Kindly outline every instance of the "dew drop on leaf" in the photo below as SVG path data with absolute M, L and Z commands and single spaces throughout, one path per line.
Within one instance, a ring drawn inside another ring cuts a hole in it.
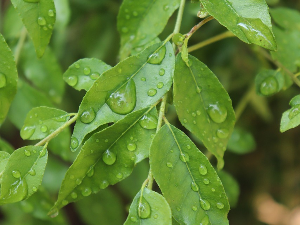
M 76 76 L 70 76 L 67 78 L 67 82 L 71 87 L 72 85 L 72 87 L 76 85 L 78 81 L 78 77 Z
M 2 88 L 6 86 L 6 81 L 7 83 L 6 79 L 6 76 L 4 74 L 0 73 L 0 88 Z
M 217 136 L 222 139 L 224 139 L 228 137 L 229 133 L 230 132 L 226 129 L 220 129 L 218 130 L 217 131 Z
M 53 17 L 54 15 L 54 11 L 53 10 L 49 10 L 48 12 L 48 16 Z
M 145 219 L 150 217 L 151 213 L 151 208 L 149 204 L 146 200 L 147 199 L 142 198 L 139 204 L 138 209 L 138 214 L 140 218 Z
M 110 95 L 107 101 L 108 106 L 110 107 L 113 112 L 123 115 L 128 114 L 128 113 L 132 112 L 135 107 L 136 103 L 136 87 L 135 83 L 133 79 L 131 79 L 123 86 Z
M 77 138 L 73 137 L 71 139 L 71 148 L 73 149 L 77 148 L 79 143 Z
M 157 119 L 157 118 L 153 116 L 148 114 L 149 115 L 145 115 L 139 120 L 139 124 L 145 129 L 155 129 L 157 125 L 158 120 Z
M 203 182 L 203 183 L 207 185 L 211 182 L 207 179 L 204 179 Z
M 227 110 L 224 106 L 217 103 L 215 104 L 210 104 L 208 109 L 208 113 L 211 119 L 216 123 L 221 123 L 225 121 L 227 117 Z
M 173 166 L 171 162 L 167 162 L 166 166 L 167 164 L 167 167 L 172 168 Z
M 31 127 L 24 127 L 21 131 L 21 136 L 23 140 L 28 139 L 32 136 L 35 131 L 35 127 L 33 126 L 29 126 Z
M 148 63 L 153 64 L 161 64 L 161 63 L 165 57 L 166 51 L 166 47 L 164 46 L 162 46 L 158 51 L 149 56 L 149 58 Z
M 162 76 L 165 74 L 165 69 L 161 68 L 159 71 L 159 75 Z
M 108 187 L 109 183 L 107 182 L 109 181 L 103 180 L 100 185 L 100 189 L 104 189 Z
M 163 82 L 160 82 L 157 84 L 157 88 L 160 89 L 164 86 Z
M 193 211 L 197 211 L 198 208 L 195 206 L 193 206 L 192 209 Z
M 135 146 L 137 145 L 133 143 L 129 143 L 127 146 L 127 149 L 130 151 L 135 151 L 137 146 Z
M 36 171 L 32 168 L 31 168 L 28 173 L 32 176 L 35 176 L 36 175 Z
M 77 193 L 73 192 L 72 191 L 71 196 L 74 200 L 75 199 L 78 197 Z
M 180 156 L 180 160 L 183 162 L 189 162 L 189 155 L 185 153 L 181 153 Z
M 116 159 L 116 154 L 112 152 L 109 149 L 105 151 L 102 156 L 103 162 L 108 165 L 113 165 L 115 163 Z
M 31 154 L 30 150 L 25 150 L 24 152 L 25 156 L 29 157 Z
M 83 112 L 80 117 L 81 122 L 86 124 L 90 123 L 94 120 L 96 115 L 95 112 L 92 108 L 89 108 L 89 109 Z
M 202 220 L 200 224 L 201 225 L 209 225 L 210 224 L 208 216 L 205 216 Z
M 210 209 L 210 203 L 206 200 L 200 198 L 200 205 L 202 209 L 207 211 L 208 210 Z
M 38 23 L 41 27 L 42 26 L 46 25 L 46 21 L 44 17 L 38 17 Z
M 293 107 L 292 108 L 289 113 L 288 117 L 290 118 L 288 119 L 292 119 L 300 113 L 300 105 L 297 105 Z
M 269 96 L 276 93 L 278 89 L 278 85 L 279 86 L 277 81 L 275 77 L 274 76 L 270 76 L 268 77 L 261 83 L 260 88 L 260 93 L 265 96 Z
M 83 189 L 81 193 L 82 195 L 86 197 L 87 196 L 88 196 L 92 193 L 91 188 L 87 187 Z
M 47 132 L 48 128 L 47 126 L 43 125 L 44 126 L 40 126 L 42 127 L 40 128 L 43 133 Z
M 89 67 L 85 67 L 83 71 L 85 75 L 89 75 L 91 73 L 91 69 Z
M 137 218 L 133 216 L 130 218 L 132 222 L 137 222 Z
M 168 7 L 170 6 L 166 5 L 163 7 L 164 11 L 166 11 L 170 8 Z
M 81 181 L 78 177 L 78 180 L 77 178 L 75 182 L 78 186 L 79 185 L 82 183 L 82 179 Z
M 192 182 L 191 187 L 193 191 L 197 192 L 199 189 L 198 185 L 196 183 Z
M 91 167 L 87 173 L 87 176 L 90 177 L 92 177 L 94 174 L 94 169 L 92 166 L 92 169 Z
M 17 171 L 12 171 L 12 173 L 13 177 L 17 179 L 21 177 L 21 176 L 20 172 L 16 170 Z
M 95 80 L 99 78 L 100 74 L 97 72 L 95 72 L 91 74 L 90 77 L 92 80 Z
M 149 89 L 147 93 L 148 95 L 148 96 L 152 97 L 156 95 L 157 91 L 156 89 Z
M 216 204 L 217 208 L 219 209 L 223 209 L 224 208 L 224 204 L 219 202 L 219 203 Z
M 33 186 L 32 189 L 33 192 L 36 192 L 38 190 L 37 187 Z
M 115 176 L 119 179 L 122 179 L 123 178 L 123 174 L 121 173 L 119 173 Z
M 201 164 L 199 167 L 199 171 L 201 175 L 206 175 L 207 174 L 207 170 L 206 166 Z

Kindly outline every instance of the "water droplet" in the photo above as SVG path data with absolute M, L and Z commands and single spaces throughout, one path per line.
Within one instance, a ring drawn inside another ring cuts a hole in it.
M 75 68 L 79 69 L 80 67 L 79 63 L 75 63 Z
M 150 217 L 151 212 L 151 208 L 149 204 L 146 200 L 147 199 L 142 198 L 139 204 L 138 209 L 138 214 L 140 218 L 145 219 Z
M 167 164 L 167 167 L 172 168 L 173 166 L 171 162 L 167 162 L 166 166 Z
M 26 140 L 27 139 L 28 139 L 33 135 L 35 131 L 35 127 L 33 126 L 29 126 L 31 127 L 24 127 L 21 131 L 21 135 L 22 139 Z
M 163 82 L 159 82 L 157 85 L 158 90 L 159 89 L 163 88 L 164 85 Z
M 161 64 L 161 63 L 163 60 L 165 56 L 166 52 L 166 47 L 164 46 L 162 46 L 158 51 L 149 56 L 149 58 L 148 63 L 153 64 Z
M 82 179 L 81 181 L 78 177 L 78 180 L 77 178 L 75 182 L 78 186 L 79 185 L 82 183 Z
M 163 8 L 166 12 L 169 8 L 169 6 L 168 5 L 164 5 L 164 8 Z
M 35 192 L 39 189 L 37 187 L 33 186 L 32 189 L 33 192 Z
M 97 72 L 95 72 L 91 74 L 90 77 L 92 80 L 95 80 L 99 78 L 100 74 Z
M 116 154 L 112 152 L 108 149 L 109 150 L 106 150 L 103 154 L 102 158 L 105 164 L 109 165 L 113 165 L 115 163 L 116 159 Z
M 159 75 L 162 76 L 165 74 L 165 69 L 161 68 L 159 71 Z
M 91 188 L 87 187 L 86 188 L 82 190 L 81 194 L 86 197 L 87 196 L 88 196 L 92 193 Z
M 201 115 L 201 113 L 198 109 L 196 113 L 198 114 L 196 115 Z
M 290 120 L 297 116 L 300 112 L 300 105 L 297 105 L 293 107 L 290 111 L 288 116 Z
M 195 206 L 193 206 L 192 209 L 193 211 L 197 211 L 198 208 Z
M 130 151 L 135 151 L 137 146 L 135 146 L 137 145 L 133 143 L 129 143 L 127 146 L 127 149 Z
M 36 171 L 32 168 L 31 168 L 28 173 L 32 176 L 35 176 L 36 175 Z
M 224 106 L 217 103 L 215 104 L 210 104 L 209 106 L 208 113 L 211 119 L 216 123 L 221 123 L 225 121 L 227 117 L 227 110 Z
M 54 16 L 54 11 L 53 10 L 49 10 L 48 13 L 49 16 L 52 17 Z
M 192 116 L 195 117 L 196 117 L 196 115 L 193 111 Z
M 197 93 L 201 93 L 201 88 L 197 86 Z
M 132 79 L 127 82 L 127 83 L 110 95 L 107 101 L 107 103 L 113 112 L 124 115 L 129 113 L 132 112 L 135 107 L 136 103 L 136 87 L 135 83 L 133 79 Z
M 219 142 L 218 141 L 218 138 L 216 137 L 214 137 L 212 138 L 215 143 Z
M 91 73 L 91 69 L 89 67 L 85 67 L 83 71 L 85 75 L 89 75 Z
M 44 17 L 38 17 L 38 23 L 41 27 L 42 26 L 46 25 L 46 21 Z
M 150 114 L 146 114 L 148 115 L 144 115 L 139 121 L 139 124 L 145 129 L 155 129 L 157 125 L 158 120 L 156 120 L 158 119 Z
M 230 132 L 226 129 L 220 129 L 218 130 L 217 131 L 217 136 L 222 139 L 224 139 L 228 137 L 229 133 Z
M 44 126 L 41 126 L 40 130 L 42 130 L 40 131 L 44 133 L 47 132 L 48 128 L 47 126 L 43 125 Z
M 71 148 L 73 149 L 77 148 L 79 143 L 77 138 L 73 137 L 71 139 Z
M 83 112 L 80 117 L 81 122 L 86 124 L 90 123 L 94 120 L 96 116 L 95 111 L 91 108 L 89 108 L 89 109 Z
M 187 120 L 185 119 L 182 120 L 184 121 L 182 122 L 187 123 Z
M 77 193 L 73 192 L 72 191 L 71 196 L 74 200 L 75 199 L 78 197 Z
M 67 205 L 69 202 L 67 200 L 63 200 L 62 203 L 63 206 Z
M 121 30 L 123 33 L 127 33 L 128 32 L 128 28 L 126 27 L 122 27 Z
M 213 191 L 211 192 L 215 192 L 215 188 L 210 189 Z
M 0 88 L 1 88 L 5 87 L 7 82 L 6 77 L 4 74 L 0 73 Z
M 189 155 L 185 153 L 182 153 L 180 156 L 180 160 L 183 162 L 189 162 Z
M 31 154 L 30 150 L 26 150 L 25 149 L 24 154 L 29 157 Z
M 210 203 L 206 200 L 200 198 L 200 204 L 202 209 L 207 211 L 208 210 L 210 209 Z
M 268 77 L 261 83 L 260 88 L 260 93 L 265 96 L 269 96 L 275 94 L 278 90 L 278 86 L 279 86 L 277 81 L 275 77 L 274 76 L 270 76 Z
M 109 184 L 108 181 L 105 180 L 104 179 L 100 185 L 100 189 L 104 189 L 108 187 Z
M 196 183 L 192 182 L 191 187 L 193 191 L 197 192 L 199 189 L 198 185 Z
M 223 209 L 224 208 L 224 204 L 219 202 L 219 203 L 216 204 L 217 208 L 219 209 Z
M 17 171 L 12 171 L 12 173 L 13 177 L 18 179 L 18 178 L 22 177 L 21 176 L 20 172 L 16 170 Z
M 94 169 L 92 166 L 87 173 L 88 178 L 89 177 L 92 177 L 94 174 Z
M 207 170 L 206 166 L 201 164 L 199 167 L 199 171 L 201 175 L 206 175 L 207 174 Z
M 181 210 L 180 207 L 177 207 L 176 210 L 179 211 Z
M 119 179 L 122 179 L 123 178 L 123 174 L 121 173 L 119 173 L 115 176 Z
M 191 149 L 191 146 L 189 145 L 187 145 L 187 149 Z
M 137 218 L 133 216 L 130 218 L 132 222 L 137 222 Z
M 148 96 L 152 97 L 156 95 L 157 91 L 156 89 L 149 89 L 147 93 L 148 95 Z
M 210 223 L 208 216 L 205 216 L 202 220 L 200 224 L 201 225 L 209 225 Z
M 71 86 L 72 86 L 72 87 L 76 85 L 78 81 L 78 77 L 76 76 L 70 76 L 68 77 L 66 82 Z
M 143 77 L 142 76 L 141 81 L 146 81 L 146 79 L 147 78 Z
M 203 183 L 207 185 L 211 182 L 207 179 L 204 179 L 203 182 Z

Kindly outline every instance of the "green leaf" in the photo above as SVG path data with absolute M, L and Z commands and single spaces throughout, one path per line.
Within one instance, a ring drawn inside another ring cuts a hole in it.
M 67 172 L 61 186 L 59 193 L 58 199 L 51 211 L 50 214 L 56 214 L 57 210 L 70 202 L 73 202 L 97 192 L 101 189 L 105 189 L 108 185 L 112 185 L 117 183 L 129 176 L 131 174 L 135 164 L 148 157 L 151 139 L 151 135 L 154 135 L 156 129 L 146 129 L 141 126 L 143 117 L 151 110 L 147 108 L 130 114 L 118 122 L 104 130 L 94 134 L 90 139 L 86 141 L 76 159 Z
M 32 108 L 40 106 L 44 106 L 53 107 L 53 105 L 51 101 L 41 92 L 32 87 L 31 86 L 20 79 L 18 81 L 18 90 L 16 95 L 12 103 L 8 116 L 10 120 L 17 128 L 21 129 L 28 113 Z
M 154 138 L 150 150 L 150 164 L 154 177 L 171 208 L 175 219 L 181 224 L 215 224 L 222 225 L 229 224 L 227 218 L 227 214 L 229 210 L 229 204 L 222 184 L 216 172 L 205 156 L 201 153 L 190 139 L 181 131 L 169 124 L 165 124 L 159 131 Z
M 233 152 L 237 154 L 245 154 L 254 151 L 256 147 L 256 143 L 254 138 L 252 134 L 248 131 L 240 127 L 236 127 L 233 131 L 233 132 L 228 142 L 228 151 Z
M 291 109 L 288 110 L 284 112 L 281 119 L 280 130 L 282 132 L 284 132 L 288 130 L 296 127 L 299 126 L 300 122 L 300 95 L 296 95 L 290 102 Z
M 158 0 L 160 1 L 146 0 L 141 1 L 135 0 L 124 0 L 120 9 L 118 17 L 118 30 L 121 36 L 121 49 L 120 51 L 121 59 L 124 59 L 129 56 L 132 50 L 137 47 L 142 46 L 153 40 L 155 38 L 162 32 L 168 21 L 170 17 L 173 13 L 179 6 L 180 0 Z
M 2 175 L 1 192 L 0 199 L 0 204 L 4 204 L 16 202 L 26 199 L 36 192 L 42 181 L 43 176 L 45 168 L 47 161 L 48 155 L 47 151 L 45 147 L 31 146 L 25 146 L 15 151 L 11 155 L 8 161 L 4 171 Z
M 172 79 L 174 71 L 174 52 L 171 44 L 168 42 L 166 45 L 156 44 L 148 48 L 140 54 L 131 57 L 121 62 L 113 68 L 105 72 L 96 80 L 94 84 L 86 94 L 79 108 L 79 117 L 75 126 L 72 139 L 79 144 L 71 146 L 74 151 L 79 147 L 86 135 L 94 130 L 101 125 L 111 122 L 115 122 L 122 118 L 124 114 L 154 105 L 170 88 L 172 84 Z
M 10 156 L 10 154 L 9 153 L 4 151 L 0 151 L 0 173 L 3 173 L 4 170 L 8 161 L 8 159 Z M 2 181 L 0 178 L 0 183 L 2 183 Z
M 12 5 L 7 8 L 4 18 L 3 29 L 3 35 L 8 39 L 12 39 L 17 38 L 20 36 L 23 25 L 23 24 L 17 12 L 13 6 Z
M 275 22 L 277 24 L 282 28 L 286 30 L 299 30 L 300 32 L 300 15 L 299 11 L 293 9 L 281 7 L 277 7 L 277 8 L 270 9 L 270 11 L 271 15 Z
M 0 137 L 0 151 L 4 151 L 8 153 L 13 153 L 14 149 L 11 145 L 11 144 L 6 141 Z
M 265 0 L 242 0 L 244 1 L 236 0 L 201 0 L 201 2 L 205 8 L 220 24 L 224 26 L 233 33 L 240 39 L 248 44 L 252 43 L 263 47 L 272 50 L 276 50 L 276 42 L 272 30 L 271 19 L 268 11 L 268 7 Z
M 120 198 L 115 193 L 108 189 L 105 189 L 95 195 L 87 197 L 83 199 L 79 202 L 75 204 L 77 212 L 85 223 L 85 224 L 92 225 L 108 224 L 119 225 L 123 223 L 124 219 L 123 206 Z
M 42 139 L 46 137 L 64 124 L 69 120 L 70 116 L 67 112 L 55 108 L 51 108 L 43 106 L 39 107 L 37 107 L 32 109 L 27 115 L 26 119 L 23 126 L 21 130 L 21 137 L 25 140 L 33 140 Z
M 129 214 L 126 221 L 123 225 L 135 225 L 133 224 L 148 225 L 158 224 L 165 225 L 172 225 L 172 215 L 170 207 L 164 197 L 157 193 L 151 190 L 145 188 L 139 192 L 135 197 L 131 205 L 129 210 Z
M 34 3 L 27 2 L 23 0 L 11 0 L 13 5 L 18 12 L 33 42 L 38 57 L 41 58 L 44 54 L 46 48 L 50 40 L 56 18 L 56 12 L 53 0 L 39 0 L 38 2 Z
M 257 74 L 255 80 L 256 92 L 258 95 L 265 96 L 271 96 L 277 93 L 281 90 L 282 90 L 285 84 L 285 80 L 284 76 L 280 71 L 270 70 L 263 70 Z
M 54 2 L 56 10 L 56 22 L 54 28 L 55 29 L 61 30 L 66 28 L 65 27 L 68 25 L 70 18 L 71 12 L 69 2 L 69 0 L 54 0 Z
M 50 97 L 52 101 L 56 103 L 60 103 L 64 94 L 65 84 L 62 79 L 63 75 L 62 70 L 54 54 L 50 48 L 46 48 L 43 58 L 39 59 L 35 54 L 33 45 L 31 43 L 27 43 L 22 50 L 21 59 L 21 66 L 25 76 L 29 80 L 40 90 Z
M 218 175 L 220 178 L 224 187 L 225 191 L 229 201 L 231 208 L 236 207 L 239 197 L 240 192 L 240 188 L 238 183 L 235 179 L 234 177 L 233 177 L 228 173 L 223 170 L 222 171 L 218 171 Z
M 204 64 L 194 57 L 189 55 L 189 68 L 179 54 L 176 59 L 176 66 L 174 78 L 174 103 L 180 121 L 187 129 L 193 133 L 200 139 L 210 152 L 214 154 L 218 160 L 218 168 L 222 168 L 224 164 L 223 157 L 229 137 L 233 129 L 235 121 L 235 115 L 232 106 L 231 100 L 228 94 L 211 70 Z
M 10 49 L 5 41 L 4 37 L 0 34 L 0 127 L 1 125 L 5 119 L 9 110 L 11 103 L 15 96 L 17 91 L 17 85 L 18 75 L 15 61 L 11 49 Z
M 72 87 L 77 90 L 81 90 L 83 89 L 87 91 L 88 91 L 95 81 L 96 80 L 98 79 L 100 75 L 111 68 L 112 67 L 108 65 L 100 60 L 93 58 L 89 58 L 91 59 L 85 58 L 87 59 L 82 59 L 76 62 L 70 66 L 63 76 L 65 81 L 66 82 Z

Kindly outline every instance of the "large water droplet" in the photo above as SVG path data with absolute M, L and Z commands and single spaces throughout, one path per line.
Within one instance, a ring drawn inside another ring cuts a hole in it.
M 108 106 L 110 107 L 113 112 L 124 115 L 130 113 L 135 108 L 136 102 L 136 87 L 135 83 L 133 79 L 130 79 L 128 82 L 119 89 L 110 95 L 107 101 Z
M 127 146 L 127 149 L 130 151 L 135 151 L 137 146 L 135 146 L 137 145 L 133 143 L 129 143 Z
M 146 114 L 148 115 L 144 115 L 139 121 L 139 124 L 145 129 L 155 129 L 157 125 L 158 120 L 157 119 L 156 117 L 149 114 Z
M 35 127 L 33 126 L 28 126 L 30 127 L 25 127 L 22 129 L 20 134 L 21 134 L 22 139 L 26 140 L 27 139 L 28 139 L 33 135 L 35 131 Z
M 66 82 L 71 86 L 72 86 L 72 87 L 76 85 L 78 81 L 78 77 L 76 76 L 70 76 L 68 77 Z
M 222 105 L 217 103 L 215 104 L 210 104 L 208 109 L 208 113 L 211 119 L 216 123 L 221 123 L 225 121 L 227 117 L 227 109 Z
M 44 17 L 38 17 L 38 23 L 41 27 L 42 26 L 46 25 L 46 21 Z
M 87 187 L 83 189 L 81 193 L 82 193 L 82 195 L 86 197 L 87 196 L 89 196 L 92 192 L 91 188 Z
M 5 87 L 7 82 L 6 77 L 4 74 L 0 73 L 0 88 L 1 88 Z
M 219 203 L 216 204 L 217 208 L 219 209 L 223 209 L 224 208 L 224 204 L 219 202 Z
M 148 96 L 152 97 L 156 95 L 157 91 L 156 89 L 149 89 L 147 93 L 148 95 Z
M 166 47 L 164 46 L 162 46 L 158 51 L 149 56 L 149 58 L 148 63 L 153 64 L 161 64 L 161 63 L 163 60 L 165 56 L 166 52 Z
M 89 108 L 89 109 L 83 112 L 80 117 L 81 122 L 82 122 L 86 124 L 90 123 L 94 120 L 96 116 L 95 111 L 91 108 Z
M 208 210 L 210 209 L 210 203 L 206 200 L 200 198 L 200 205 L 202 209 L 207 211 Z
M 108 149 L 109 150 L 107 150 L 103 153 L 102 158 L 105 164 L 109 165 L 113 165 L 115 163 L 116 159 L 116 154 L 112 152 Z
M 146 200 L 147 199 L 142 198 L 139 204 L 138 209 L 138 214 L 140 218 L 145 219 L 150 217 L 151 212 L 151 208 L 149 204 Z
M 71 148 L 73 149 L 77 148 L 79 143 L 77 138 L 73 137 L 71 139 Z
M 300 105 L 300 95 L 297 95 L 291 99 L 289 103 L 290 106 L 293 107 L 299 105 Z
M 269 96 L 275 94 L 278 90 L 278 86 L 279 86 L 277 81 L 275 77 L 274 76 L 270 76 L 268 77 L 261 83 L 260 88 L 260 93 L 265 96 Z
M 207 170 L 206 166 L 201 164 L 199 167 L 199 171 L 201 175 L 206 175 L 207 174 Z
M 21 177 L 21 173 L 20 172 L 16 170 L 17 171 L 12 171 L 12 173 L 13 177 L 18 179 L 19 178 Z
M 228 137 L 229 133 L 230 132 L 226 129 L 220 129 L 218 130 L 217 131 L 217 136 L 222 139 L 224 139 Z
M 191 187 L 193 191 L 197 192 L 199 189 L 198 185 L 196 183 L 192 182 Z

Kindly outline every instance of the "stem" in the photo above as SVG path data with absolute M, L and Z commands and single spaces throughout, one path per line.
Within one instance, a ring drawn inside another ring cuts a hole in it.
M 233 37 L 235 36 L 232 32 L 228 31 L 225 32 L 214 37 L 208 39 L 204 41 L 194 45 L 188 48 L 188 52 L 191 52 L 199 49 L 203 47 L 213 43 L 229 37 Z
M 255 86 L 253 83 L 250 88 L 248 90 L 244 95 L 238 104 L 235 110 L 236 120 L 237 122 L 238 120 L 245 109 L 247 105 L 251 99 L 252 96 L 255 92 Z
M 157 127 L 156 132 L 157 133 L 161 127 L 162 125 L 163 118 L 165 114 L 165 111 L 167 99 L 167 93 L 163 98 L 161 103 L 160 110 L 159 114 Z
M 296 74 L 293 76 L 296 77 L 300 76 L 300 72 Z
M 176 22 L 175 27 L 173 32 L 174 34 L 179 33 L 182 21 L 183 14 L 185 5 L 185 0 L 181 0 L 181 3 L 180 4 L 178 13 Z
M 17 65 L 18 62 L 20 57 L 21 51 L 25 42 L 27 34 L 27 31 L 25 27 L 24 27 L 21 32 L 19 40 L 15 50 L 15 59 Z
M 188 39 L 200 28 L 205 24 L 210 21 L 214 19 L 212 16 L 210 16 L 206 18 L 192 28 L 188 34 L 187 32 L 186 38 Z
M 77 112 L 72 119 L 71 119 L 67 122 L 52 133 L 42 140 L 35 145 L 36 146 L 41 146 L 48 142 L 55 137 L 67 127 L 69 126 L 77 120 L 78 116 Z

